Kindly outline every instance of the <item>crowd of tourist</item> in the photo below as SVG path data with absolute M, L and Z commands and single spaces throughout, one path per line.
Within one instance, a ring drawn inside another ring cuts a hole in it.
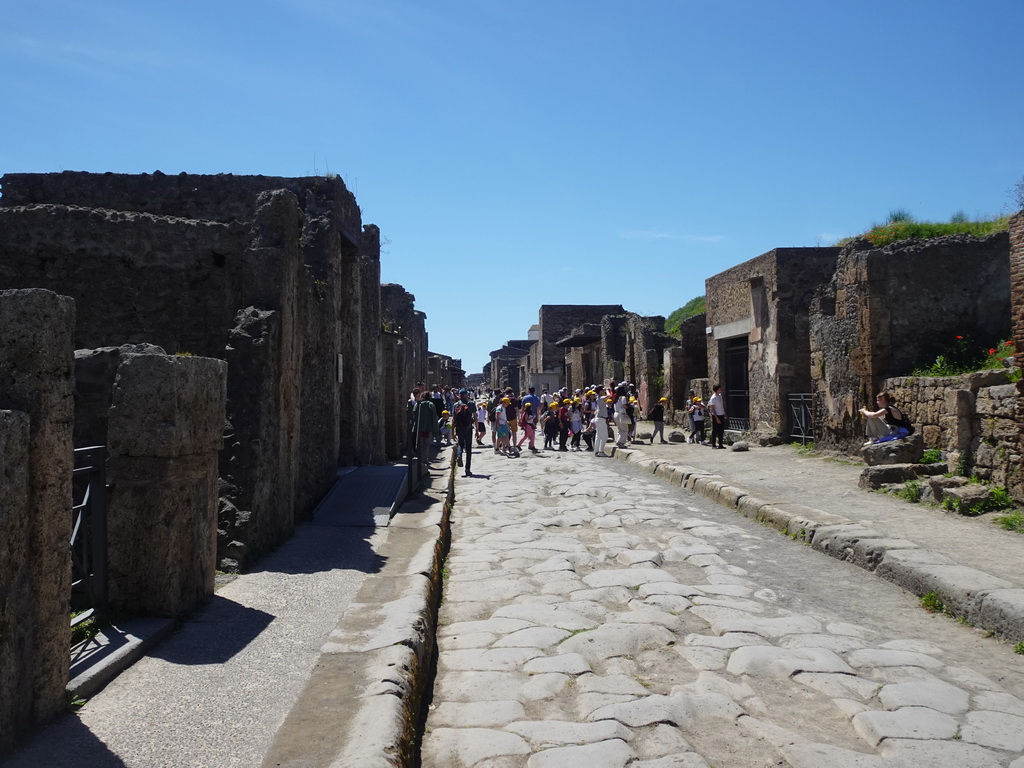
M 653 422 L 654 428 L 649 440 L 665 443 L 664 423 L 667 398 L 662 397 L 643 415 L 636 387 L 632 383 L 611 381 L 608 385 L 595 385 L 572 392 L 566 387 L 551 393 L 546 387 L 537 396 L 535 386 L 517 394 L 512 388 L 479 393 L 465 389 L 417 386 L 409 399 L 409 421 L 418 456 L 425 462 L 430 444 L 457 445 L 457 463 L 464 468 L 465 477 L 471 476 L 472 447 L 486 448 L 488 434 L 490 446 L 496 454 L 517 458 L 525 446 L 528 451 L 590 452 L 599 457 L 607 456 L 604 449 L 610 439 L 622 448 L 636 440 L 637 421 L 646 419 Z M 705 422 L 711 421 L 711 448 L 724 448 L 725 408 L 720 386 L 716 385 L 707 403 L 691 391 L 684 406 L 689 422 L 689 442 L 707 445 Z

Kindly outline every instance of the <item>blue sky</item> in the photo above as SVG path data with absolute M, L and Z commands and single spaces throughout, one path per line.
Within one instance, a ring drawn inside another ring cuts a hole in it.
M 382 257 L 382 280 L 404 284 L 427 314 L 431 350 L 461 358 L 472 373 L 508 338 L 524 338 L 542 303 L 617 303 L 642 314 L 667 314 L 703 291 L 703 279 L 777 246 L 830 245 L 903 207 L 919 218 L 945 220 L 957 211 L 984 216 L 1010 211 L 1010 187 L 1024 176 L 1022 0 L 860 0 L 856 3 L 671 0 L 614 3 L 603 0 L 269 0 L 156 3 L 3 0 L 0 11 L 0 173 L 68 170 L 296 175 L 339 173 L 358 198 L 365 222 L 377 224 L 389 242 Z

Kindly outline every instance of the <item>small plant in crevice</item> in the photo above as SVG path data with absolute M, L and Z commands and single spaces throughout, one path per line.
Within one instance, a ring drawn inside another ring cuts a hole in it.
M 1009 514 L 997 516 L 994 520 L 995 523 L 1005 530 L 1024 534 L 1024 514 L 1019 510 L 1015 510 Z
M 1013 647 L 1013 653 L 1020 655 L 1024 655 L 1024 641 L 1016 643 Z
M 924 464 L 930 464 L 941 463 L 943 459 L 941 450 L 933 448 L 929 448 L 924 451 L 920 460 L 919 463 Z
M 933 592 L 928 592 L 921 596 L 919 601 L 922 608 L 929 613 L 938 613 L 949 614 L 947 607 L 938 594 Z
M 921 500 L 923 493 L 923 486 L 918 480 L 910 480 L 905 482 L 901 488 L 895 491 L 894 495 L 912 503 L 917 503 Z

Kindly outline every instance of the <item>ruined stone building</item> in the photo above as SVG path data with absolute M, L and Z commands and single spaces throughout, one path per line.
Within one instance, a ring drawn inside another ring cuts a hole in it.
M 391 459 L 401 457 L 408 448 L 407 402 L 417 382 L 427 382 L 428 364 L 428 339 L 425 313 L 414 308 L 415 297 L 398 284 L 384 284 L 380 287 L 383 340 L 383 375 L 382 379 L 385 453 Z
M 706 280 L 706 314 L 707 376 L 711 382 L 722 384 L 729 429 L 742 431 L 753 430 L 779 436 L 788 432 L 788 396 L 811 392 L 809 306 L 816 290 L 831 279 L 839 248 L 776 248 Z
M 929 364 L 959 337 L 970 338 L 979 345 L 994 345 L 1011 328 L 1010 235 L 1005 231 L 980 239 L 966 234 L 923 240 L 907 240 L 875 249 L 867 240 L 857 240 L 845 247 L 837 257 L 836 269 L 811 307 L 811 378 L 816 400 L 816 442 L 824 447 L 846 450 L 862 442 L 863 424 L 857 410 L 864 405 L 871 406 L 885 379 L 908 376 L 916 367 Z
M 571 391 L 610 380 L 629 381 L 637 386 L 641 408 L 645 410 L 662 395 L 664 387 L 663 357 L 665 350 L 673 346 L 676 342 L 664 332 L 665 318 L 660 316 L 645 317 L 629 312 L 603 315 L 597 323 L 589 322 L 577 326 L 556 342 L 564 353 L 565 384 Z
M 485 370 L 485 378 L 488 388 L 504 390 L 509 387 L 518 392 L 529 386 L 526 372 L 527 360 L 531 349 L 535 346 L 536 342 L 532 340 L 509 340 L 500 348 L 489 353 L 490 360 Z
M 444 388 L 453 387 L 460 388 L 464 386 L 465 380 L 465 373 L 460 359 L 437 353 L 428 352 L 428 369 L 426 383 L 431 384 L 435 383 Z
M 545 387 L 555 390 L 567 384 L 565 350 L 557 343 L 572 333 L 573 328 L 589 323 L 599 323 L 605 315 L 621 314 L 625 311 L 621 305 L 542 305 L 539 310 L 539 320 L 536 332 L 536 342 L 530 347 L 525 369 L 525 380 L 522 387 L 535 386 L 538 392 Z
M 687 424 L 687 409 L 690 391 L 706 399 L 709 395 L 708 364 L 708 349 L 706 331 L 706 313 L 700 313 L 684 320 L 679 327 L 679 339 L 663 351 L 663 372 L 664 386 L 662 394 L 668 401 L 666 421 L 683 425 Z
M 64 173 L 56 174 L 6 174 L 0 181 L 0 289 L 41 287 L 73 298 L 76 304 L 75 349 L 92 349 L 148 342 L 172 354 L 217 358 L 228 362 L 226 419 L 220 465 L 219 559 L 225 569 L 250 561 L 287 537 L 335 481 L 337 466 L 381 462 L 397 447 L 394 424 L 388 439 L 385 425 L 390 401 L 404 402 L 408 395 L 402 376 L 385 377 L 386 370 L 413 370 L 428 355 L 422 313 L 397 331 L 383 327 L 378 229 L 363 223 L 355 199 L 338 177 L 280 178 L 262 176 Z

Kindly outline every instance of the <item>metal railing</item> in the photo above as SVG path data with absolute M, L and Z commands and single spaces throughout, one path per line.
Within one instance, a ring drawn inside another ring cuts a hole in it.
M 726 418 L 726 430 L 735 431 L 740 431 L 744 432 L 750 430 L 750 421 L 748 418 L 736 417 L 731 417 L 727 415 Z
M 82 610 L 71 621 L 72 627 L 89 619 L 104 615 L 108 607 L 107 580 L 107 492 L 105 470 L 107 452 L 103 445 L 74 449 L 73 492 L 71 549 L 72 569 L 72 585 L 71 604 L 73 609 Z
M 811 393 L 787 394 L 789 418 L 789 437 L 802 443 L 813 442 L 814 438 L 813 407 L 813 397 Z

